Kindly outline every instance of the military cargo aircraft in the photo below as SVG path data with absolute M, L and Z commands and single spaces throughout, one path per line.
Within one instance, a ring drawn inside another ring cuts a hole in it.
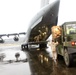
M 5 42 L 3 38 L 1 37 L 8 36 L 6 37 L 13 36 L 14 36 L 14 41 L 18 41 L 19 40 L 18 36 L 21 35 L 25 35 L 27 33 L 23 32 L 19 32 L 21 33 L 17 33 L 5 34 L 1 34 L 0 37 L 0 43 L 4 43 Z
M 29 27 L 26 33 L 26 37 L 24 42 L 21 46 L 22 50 L 26 50 L 24 49 L 31 47 L 28 45 L 39 45 L 39 48 L 43 48 L 47 47 L 47 40 L 46 42 L 47 38 L 51 35 L 51 28 L 53 25 L 57 25 L 58 20 L 58 16 L 59 6 L 60 0 L 56 0 L 56 1 L 50 4 L 48 4 L 41 9 L 37 14 L 36 16 L 35 14 L 35 16 L 30 23 Z

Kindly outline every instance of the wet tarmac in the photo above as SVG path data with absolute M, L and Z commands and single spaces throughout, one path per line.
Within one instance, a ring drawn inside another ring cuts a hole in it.
M 75 62 L 73 66 L 68 68 L 69 67 L 66 67 L 62 57 L 60 59 L 59 57 L 57 63 L 55 63 L 49 55 L 49 53 L 45 50 L 47 49 L 38 50 L 40 49 L 30 49 L 29 51 L 25 51 L 28 53 L 29 61 L 29 63 L 32 75 L 76 75 L 76 67 Z
M 0 62 L 0 67 L 1 65 L 0 70 L 0 75 L 11 75 L 9 74 L 14 75 L 76 75 L 76 63 L 75 65 L 76 61 L 73 65 L 74 66 L 67 68 L 69 67 L 66 67 L 62 57 L 59 59 L 58 58 L 57 64 L 53 61 L 49 53 L 51 53 L 47 51 L 47 49 L 32 48 L 28 49 L 29 50 L 22 51 L 20 48 L 20 46 L 15 47 L 17 46 L 13 47 L 8 47 L 10 48 L 10 52 L 9 50 L 10 54 L 12 51 L 11 57 L 12 55 L 12 54 L 16 52 L 17 51 L 17 52 L 21 52 L 25 53 L 25 56 L 24 57 L 27 58 L 27 61 L 22 61 L 24 60 L 21 61 L 21 60 L 23 57 L 20 59 L 20 61 L 16 62 L 17 61 L 10 62 L 12 63 L 8 62 L 4 62 L 6 61 Z M 8 51 L 7 47 L 6 50 L 4 47 L 4 50 L 2 48 L 1 53 L 2 51 L 3 50 L 5 53 L 5 51 L 8 52 L 7 49 Z M 11 59 L 12 61 L 13 56 Z M 10 70 L 8 70 L 9 67 Z M 15 52 L 13 52 L 14 50 Z M 22 53 L 21 55 L 23 55 Z M 10 55 L 9 56 L 10 58 Z

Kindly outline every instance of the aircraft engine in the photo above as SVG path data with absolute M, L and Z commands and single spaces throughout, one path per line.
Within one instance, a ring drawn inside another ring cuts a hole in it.
M 14 38 L 14 41 L 19 41 L 19 39 L 16 35 Z

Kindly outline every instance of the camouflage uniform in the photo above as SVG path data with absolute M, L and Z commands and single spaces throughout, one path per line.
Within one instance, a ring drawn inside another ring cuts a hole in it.
M 56 47 L 58 44 L 58 42 L 54 42 L 52 41 L 50 45 L 51 45 L 52 54 L 53 56 L 52 55 L 54 61 L 55 60 L 57 59 L 57 54 Z

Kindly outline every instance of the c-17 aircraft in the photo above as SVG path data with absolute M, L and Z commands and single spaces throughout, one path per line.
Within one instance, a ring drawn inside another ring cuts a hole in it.
M 58 16 L 59 6 L 60 0 L 56 0 L 56 1 L 50 4 L 48 4 L 42 8 L 39 12 L 39 14 L 38 12 L 36 16 L 35 14 L 35 16 L 30 23 L 29 27 L 26 33 L 25 41 L 24 42 L 21 46 L 22 50 L 26 50 L 24 49 L 29 48 L 29 45 L 39 45 L 39 48 L 43 48 L 47 47 L 47 40 L 48 38 L 51 34 L 51 28 L 53 25 L 57 25 L 58 20 Z
M 23 32 L 19 32 L 21 33 L 17 33 L 5 34 L 1 34 L 0 37 L 0 43 L 4 43 L 4 39 L 1 37 L 7 36 L 7 37 L 11 36 L 15 36 L 14 39 L 14 41 L 18 41 L 19 40 L 18 36 L 21 35 L 25 35 L 27 33 Z

